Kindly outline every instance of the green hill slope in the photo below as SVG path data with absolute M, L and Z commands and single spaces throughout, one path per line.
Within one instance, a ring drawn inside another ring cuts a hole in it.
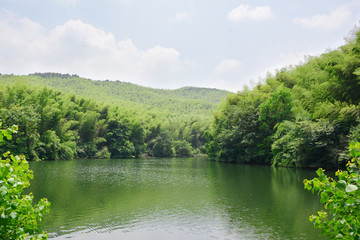
M 314 167 L 333 168 L 337 169 L 344 166 L 351 159 L 348 150 L 349 142 L 360 142 L 360 30 L 349 39 L 345 45 L 316 57 L 310 57 L 305 64 L 282 69 L 275 74 L 268 76 L 264 83 L 260 83 L 251 90 L 246 90 L 233 95 L 229 95 L 216 116 L 212 131 L 208 138 L 207 148 L 209 156 L 218 161 L 269 164 L 288 167 Z
M 19 133 L 15 138 L 16 144 L 9 144 L 0 148 L 9 149 L 13 152 L 25 154 L 28 159 L 37 159 L 106 158 L 124 158 L 144 156 L 162 157 L 185 156 L 191 156 L 205 153 L 204 144 L 204 132 L 208 130 L 212 117 L 212 113 L 228 92 L 223 90 L 189 87 L 174 90 L 154 89 L 124 82 L 98 81 L 81 78 L 75 75 L 52 73 L 39 73 L 26 76 L 6 75 L 0 75 L 0 120 L 6 126 L 19 125 Z
M 170 113 L 176 115 L 198 114 L 207 115 L 217 108 L 218 104 L 229 92 L 224 90 L 206 88 L 186 87 L 174 90 L 156 89 L 145 87 L 131 83 L 116 81 L 94 81 L 89 79 L 81 78 L 76 75 L 49 73 L 37 73 L 26 76 L 0 75 L 0 83 L 5 84 L 17 83 L 21 82 L 27 85 L 38 87 L 46 87 L 67 93 L 73 93 L 77 95 L 96 100 L 105 104 L 119 105 L 130 110 L 139 109 Z

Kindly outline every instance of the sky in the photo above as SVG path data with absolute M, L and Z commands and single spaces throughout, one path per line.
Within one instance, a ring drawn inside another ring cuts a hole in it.
M 345 44 L 346 39 L 360 22 L 360 0 L 246 0 L 97 0 L 0 0 L 0 73 L 21 75 L 38 72 L 51 72 L 75 74 L 95 80 L 118 80 L 155 88 L 174 89 L 186 86 L 205 87 L 223 89 L 235 92 L 265 79 L 266 75 L 287 66 L 304 63 L 306 56 L 316 56 Z

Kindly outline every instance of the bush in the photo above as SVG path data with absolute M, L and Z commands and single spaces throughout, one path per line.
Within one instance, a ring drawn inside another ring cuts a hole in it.
M 102 159 L 107 159 L 111 158 L 111 156 L 110 152 L 109 152 L 107 147 L 106 146 L 104 147 L 99 151 L 97 153 L 96 151 L 95 158 Z
M 38 223 L 42 221 L 43 215 L 49 211 L 50 204 L 46 199 L 42 199 L 32 207 L 33 194 L 25 195 L 22 194 L 23 190 L 30 185 L 29 181 L 33 176 L 28 164 L 24 156 L 14 156 L 9 153 L 11 152 L 6 152 L 0 160 L 0 232 L 1 238 L 10 240 L 15 239 L 47 239 L 47 234 L 38 228 Z M 5 136 L 9 141 L 12 137 L 12 133 L 16 132 L 17 127 L 14 127 L 6 129 L 1 129 L 0 132 L 0 142 L 2 142 Z M 0 122 L 0 128 L 2 124 Z
M 276 131 L 273 137 L 272 151 L 273 155 L 272 163 L 274 166 L 293 167 L 299 167 L 306 166 L 315 167 L 326 166 L 334 168 L 337 164 L 337 157 L 332 151 L 337 147 L 334 143 L 335 133 L 335 127 L 328 120 L 322 119 L 316 122 L 310 121 L 302 121 L 296 122 L 284 121 L 276 126 Z
M 338 180 L 335 180 L 327 176 L 321 168 L 316 171 L 318 177 L 311 180 L 304 180 L 305 188 L 313 192 L 317 192 L 320 194 L 321 198 L 320 202 L 324 205 L 325 210 L 319 211 L 317 216 L 314 215 L 310 216 L 310 220 L 314 225 L 317 228 L 321 229 L 323 234 L 328 236 L 333 239 L 360 239 L 360 170 L 360 142 L 355 143 L 351 143 L 349 148 L 352 159 L 347 165 L 347 170 L 343 171 L 339 170 L 336 173 Z
M 191 145 L 191 144 L 184 140 L 180 141 L 175 142 L 174 147 L 176 154 L 176 156 L 181 157 L 190 157 L 194 155 L 193 153 L 193 149 Z

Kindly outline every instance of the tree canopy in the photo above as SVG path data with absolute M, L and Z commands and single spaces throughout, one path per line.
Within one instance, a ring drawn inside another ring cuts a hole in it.
M 228 96 L 215 115 L 211 129 L 206 132 L 207 141 L 206 148 L 209 156 L 216 161 L 270 164 L 277 166 L 294 167 L 325 167 L 332 168 L 343 167 L 350 157 L 346 147 L 350 140 L 359 142 L 360 100 L 360 34 L 359 31 L 345 45 L 316 57 L 309 57 L 306 63 L 298 66 L 292 66 L 280 70 L 275 74 L 268 76 L 263 83 L 259 84 L 251 90 L 247 89 Z
M 129 158 L 143 156 L 165 157 L 178 156 L 188 156 L 205 153 L 203 133 L 208 128 L 212 112 L 220 100 L 227 92 L 222 90 L 198 88 L 186 88 L 175 90 L 166 90 L 146 88 L 134 84 L 119 82 L 102 82 L 79 78 L 78 76 L 65 74 L 46 73 L 26 76 L 0 75 L 0 116 L 5 126 L 11 126 L 15 124 L 19 126 L 19 132 L 12 143 L 0 143 L 0 148 L 6 148 L 15 153 L 23 153 L 29 160 L 52 160 L 82 158 Z

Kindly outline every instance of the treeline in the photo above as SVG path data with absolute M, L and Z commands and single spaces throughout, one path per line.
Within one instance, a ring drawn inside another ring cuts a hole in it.
M 199 115 L 208 117 L 210 122 L 212 111 L 217 109 L 218 104 L 229 92 L 223 90 L 204 88 L 186 87 L 174 90 L 159 89 L 149 88 L 126 82 L 116 81 L 96 81 L 79 77 L 75 75 L 55 73 L 35 73 L 27 76 L 5 75 L 0 75 L 0 83 L 5 84 L 24 84 L 38 88 L 46 87 L 69 94 L 73 93 L 77 95 L 95 100 L 107 104 L 114 105 L 118 105 L 129 110 L 141 111 L 145 110 L 150 114 L 155 113 L 165 121 L 169 114 L 175 116 L 181 117 L 184 115 Z
M 77 74 L 65 74 L 49 72 L 45 72 L 47 73 L 37 73 L 29 74 L 29 76 L 39 76 L 45 78 L 59 78 L 63 79 L 79 77 Z
M 344 46 L 316 57 L 310 57 L 305 64 L 280 70 L 274 75 L 268 76 L 265 82 L 257 85 L 253 90 L 245 90 L 233 95 L 229 95 L 215 115 L 215 119 L 211 129 L 206 133 L 207 139 L 206 148 L 209 156 L 218 161 L 263 164 L 271 164 L 276 166 L 295 167 L 322 167 L 333 168 L 343 166 L 349 159 L 349 155 L 346 149 L 350 141 L 360 141 L 360 133 L 360 32 L 357 32 Z
M 71 94 L 65 94 L 59 91 L 46 88 L 36 88 L 17 83 L 18 84 L 2 85 L 0 92 L 0 118 L 5 128 L 17 124 L 19 128 L 18 134 L 13 135 L 13 141 L 1 142 L 0 149 L 9 150 L 14 154 L 25 154 L 26 158 L 32 160 L 51 160 L 81 158 L 129 158 L 143 156 L 165 157 L 180 156 L 190 156 L 205 152 L 204 145 L 203 133 L 208 127 L 206 119 L 197 116 L 184 118 L 178 117 L 170 117 L 165 121 L 157 117 L 156 113 L 151 114 L 140 111 L 131 111 L 118 105 L 105 105 L 90 99 Z

